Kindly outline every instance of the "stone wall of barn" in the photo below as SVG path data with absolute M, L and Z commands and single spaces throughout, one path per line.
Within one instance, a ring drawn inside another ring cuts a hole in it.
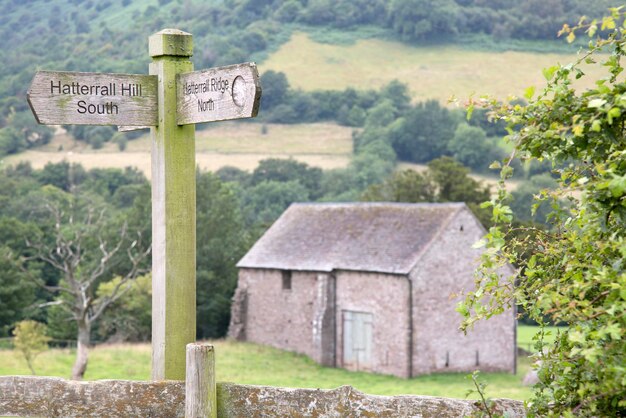
M 406 276 L 397 275 L 344 271 L 336 271 L 337 344 L 337 366 L 354 370 L 358 369 L 409 378 L 409 354 L 410 317 L 409 282 Z M 344 362 L 345 355 L 344 350 L 346 337 L 344 327 L 346 311 L 351 312 L 370 314 L 372 323 L 371 328 L 371 360 L 369 365 L 365 367 L 358 365 L 349 365 Z
M 239 270 L 238 294 L 245 294 L 245 302 L 240 301 L 238 306 L 245 306 L 245 311 L 237 322 L 242 329 L 239 334 L 231 336 L 241 339 L 307 355 L 319 363 L 331 366 L 335 366 L 334 349 L 335 326 L 334 319 L 334 288 L 333 277 L 327 273 L 290 271 L 289 286 L 285 286 L 283 271 L 271 269 L 247 269 L 243 268 Z M 236 328 L 235 321 L 231 320 L 230 333 Z
M 480 322 L 466 335 L 457 330 L 461 320 L 461 315 L 454 310 L 463 292 L 474 289 L 474 268 L 480 255 L 480 249 L 473 249 L 472 245 L 484 235 L 484 231 L 476 219 L 467 209 L 459 212 L 442 230 L 439 236 L 434 238 L 429 247 L 425 250 L 411 275 L 413 282 L 413 321 L 414 325 L 413 344 L 413 375 L 426 373 L 480 370 L 513 372 L 515 368 L 515 323 L 514 312 L 510 310 L 485 322 Z
M 283 289 L 283 274 L 282 270 L 260 269 L 240 269 L 237 295 L 246 295 L 236 298 L 233 312 L 237 311 L 238 318 L 231 320 L 230 333 L 231 337 L 304 354 L 323 365 L 409 377 L 410 370 L 409 349 L 410 336 L 409 325 L 409 281 L 405 276 L 343 271 L 332 274 L 317 272 L 291 272 L 290 289 Z M 371 315 L 371 358 L 368 364 L 344 364 L 344 317 L 346 312 Z

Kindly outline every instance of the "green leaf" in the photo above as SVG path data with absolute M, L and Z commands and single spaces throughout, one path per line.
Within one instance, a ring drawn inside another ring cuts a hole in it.
M 476 249 L 485 247 L 487 243 L 484 239 L 482 239 L 476 242 L 472 245 L 472 248 Z
M 601 30 L 611 29 L 615 29 L 615 22 L 613 16 L 605 16 L 602 21 Z
M 576 38 L 576 36 L 574 32 L 573 31 L 569 33 L 566 39 L 568 43 L 573 43 Z
M 612 107 L 607 114 L 607 118 L 608 122 L 610 125 L 613 124 L 614 117 L 615 118 L 619 118 L 621 114 L 621 110 L 619 108 L 615 107 Z
M 626 177 L 615 177 L 609 182 L 608 186 L 609 190 L 611 193 L 613 197 L 620 197 L 624 195 L 624 191 L 626 191 Z
M 542 72 L 547 81 L 550 81 L 553 77 L 555 73 L 559 68 L 559 66 L 550 66 L 552 67 L 542 69 Z
M 506 179 L 511 177 L 513 173 L 513 168 L 509 166 L 504 166 L 501 171 L 500 177 L 503 179 Z
M 568 340 L 573 343 L 576 344 L 582 344 L 585 340 L 585 336 L 582 332 L 578 331 L 571 331 L 568 336 Z
M 469 316 L 469 309 L 466 304 L 462 303 L 464 302 L 459 302 L 456 307 L 455 310 L 463 316 L 465 317 Z
M 620 326 L 616 323 L 614 323 L 609 325 L 605 328 L 605 332 L 611 336 L 611 339 L 616 341 L 621 339 L 622 335 L 622 331 Z
M 466 120 L 470 120 L 473 114 L 474 108 L 474 104 L 472 103 L 467 107 L 466 116 Z
M 604 99 L 597 98 L 599 99 L 594 99 L 589 101 L 587 106 L 589 107 L 587 108 L 599 108 L 608 102 Z
M 583 136 L 584 131 L 584 127 L 581 125 L 575 125 L 572 130 L 574 136 L 578 137 Z
M 591 131 L 598 132 L 602 131 L 601 130 L 601 123 L 600 121 L 596 119 L 597 120 L 593 120 L 591 128 Z
M 529 100 L 531 100 L 535 93 L 535 88 L 534 86 L 530 86 L 525 90 L 524 97 Z

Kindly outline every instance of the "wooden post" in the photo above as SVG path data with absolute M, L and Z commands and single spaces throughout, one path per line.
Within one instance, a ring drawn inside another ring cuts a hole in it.
M 185 347 L 196 340 L 196 196 L 195 123 L 255 117 L 258 112 L 261 94 L 258 74 L 255 63 L 246 63 L 194 72 L 190 59 L 193 49 L 191 34 L 175 29 L 165 29 L 149 37 L 149 52 L 152 59 L 148 76 L 140 75 L 38 71 L 27 94 L 28 102 L 38 122 L 45 124 L 79 124 L 118 125 L 124 131 L 151 127 L 152 154 L 152 380 L 185 380 Z
M 214 346 L 207 344 L 200 344 L 192 343 L 187 345 L 186 350 L 186 372 L 185 395 L 185 418 L 217 418 L 216 390 Z
M 152 61 L 149 67 L 149 74 L 158 76 L 158 126 L 151 128 L 152 146 L 152 269 L 153 296 L 152 303 L 152 380 L 170 379 L 185 380 L 185 348 L 188 343 L 195 342 L 196 335 L 195 284 L 196 256 L 196 204 L 195 125 L 177 126 L 176 74 L 193 71 L 193 65 L 190 60 L 192 53 L 192 35 L 178 30 L 166 29 L 149 37 L 149 51 Z

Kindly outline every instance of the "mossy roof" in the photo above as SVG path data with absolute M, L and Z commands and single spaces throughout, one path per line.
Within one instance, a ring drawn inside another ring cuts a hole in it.
M 417 204 L 395 203 L 297 203 L 291 205 L 238 263 L 237 267 L 309 271 L 353 270 L 399 274 L 408 274 L 416 264 L 421 254 L 455 214 L 462 210 L 469 210 L 464 203 L 421 203 Z

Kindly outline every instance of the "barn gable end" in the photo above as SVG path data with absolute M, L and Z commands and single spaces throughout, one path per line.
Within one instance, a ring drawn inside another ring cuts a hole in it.
M 516 359 L 515 330 L 516 323 L 513 309 L 487 321 L 478 322 L 465 336 L 459 329 L 462 318 L 455 310 L 456 305 L 463 297 L 464 293 L 474 289 L 474 271 L 477 266 L 481 250 L 471 247 L 484 235 L 485 230 L 468 208 L 459 212 L 452 217 L 420 257 L 410 275 L 413 286 L 413 370 L 415 375 L 440 371 L 448 371 L 452 372 L 474 370 L 515 372 Z M 509 267 L 503 274 L 513 274 Z

